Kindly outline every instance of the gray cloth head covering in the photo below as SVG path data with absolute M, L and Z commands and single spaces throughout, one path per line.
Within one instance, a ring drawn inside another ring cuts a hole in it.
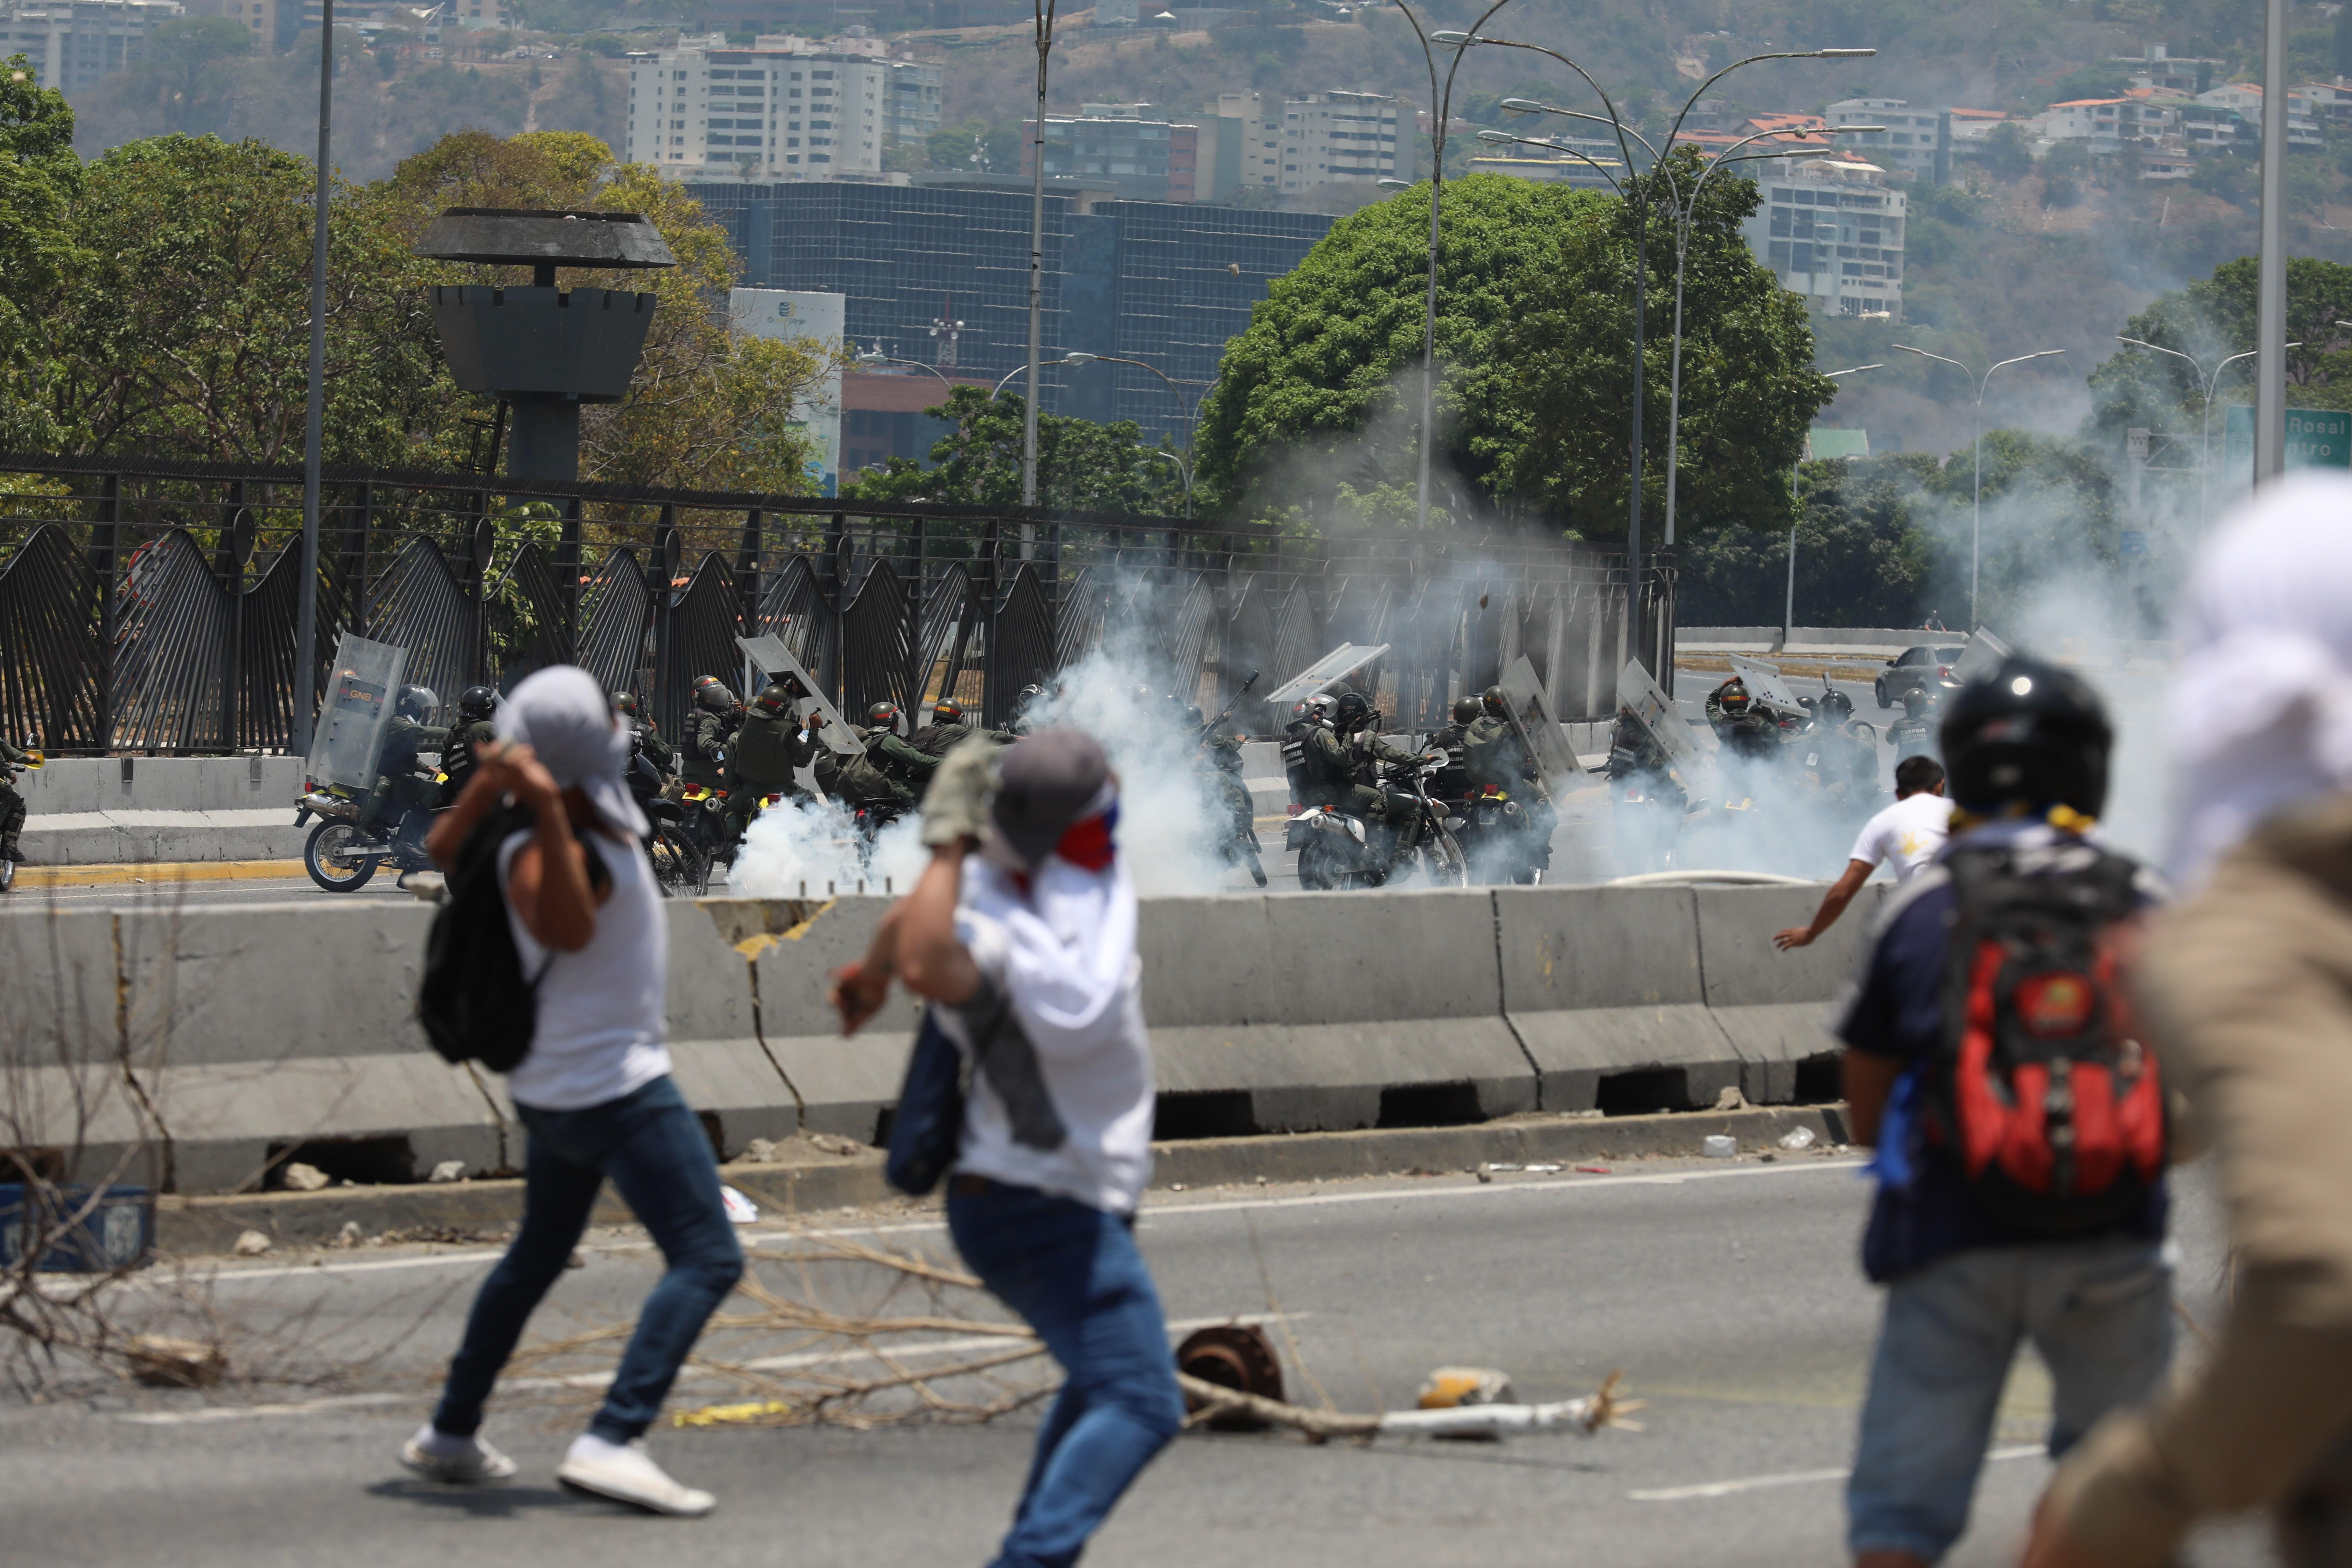
M 606 825 L 643 837 L 649 825 L 623 780 L 629 752 L 629 731 L 614 713 L 609 695 L 591 675 L 576 666 L 548 666 L 529 676 L 511 691 L 497 712 L 494 728 L 499 741 L 529 745 L 560 788 L 580 787 Z
M 1077 729 L 1056 726 L 1038 731 L 1002 752 L 997 762 L 998 784 L 991 807 L 985 849 L 995 860 L 1032 871 L 1048 857 L 1072 825 L 1116 802 L 1107 757 L 1098 742 Z

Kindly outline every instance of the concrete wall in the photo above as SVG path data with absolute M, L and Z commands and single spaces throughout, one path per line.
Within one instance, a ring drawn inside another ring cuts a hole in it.
M 40 769 L 19 772 L 16 787 L 26 798 L 28 816 L 21 845 L 29 865 L 57 865 L 289 858 L 299 857 L 309 830 L 292 826 L 304 763 L 299 758 L 257 756 L 163 758 L 58 758 Z
M 1827 1012 L 1854 963 L 1880 889 L 1873 886 L 1828 938 L 1798 954 L 1775 953 L 1769 932 L 1810 917 L 1819 889 L 1561 888 L 1231 896 L 1147 900 L 1139 937 L 1166 1137 L 1452 1124 L 1532 1110 L 1703 1109 L 1733 1086 L 1757 1104 L 1791 1100 L 1806 1064 L 1827 1062 Z M 500 1079 L 436 1058 L 411 1016 L 429 910 L 420 904 L 310 902 L 211 907 L 0 911 L 0 973 L 10 976 L 7 1028 L 0 1033 L 0 1138 L 68 1155 L 95 1175 L 142 1147 L 142 1124 L 160 1128 L 159 1168 L 135 1174 L 187 1193 L 254 1190 L 289 1157 L 359 1180 L 417 1180 L 446 1160 L 479 1175 L 520 1163 L 517 1117 Z M 669 904 L 668 1032 L 678 1080 L 725 1154 L 802 1130 L 877 1141 L 897 1092 L 917 1015 L 904 997 L 857 1037 L 845 1041 L 822 997 L 828 974 L 863 952 L 887 900 L 845 897 L 826 901 L 713 900 Z

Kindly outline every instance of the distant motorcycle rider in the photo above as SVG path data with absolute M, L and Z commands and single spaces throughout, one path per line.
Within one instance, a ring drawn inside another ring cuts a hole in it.
M 716 790 L 723 787 L 723 757 L 725 747 L 743 721 L 743 711 L 732 689 L 713 676 L 699 676 L 693 684 L 695 711 L 684 741 L 679 772 L 682 782 Z
M 822 742 L 820 732 L 825 721 L 821 711 L 809 714 L 809 734 L 814 742 L 813 770 L 819 787 L 827 796 L 853 809 L 872 804 L 912 807 L 917 797 L 877 765 L 870 753 L 845 756 Z
M 1481 699 L 1466 695 L 1456 700 L 1452 709 L 1452 722 L 1432 734 L 1429 743 L 1430 751 L 1445 752 L 1448 765 L 1431 778 L 1428 788 L 1433 797 L 1455 802 L 1467 798 L 1472 791 L 1465 750 L 1468 730 L 1484 714 Z
M 614 711 L 627 721 L 632 732 L 634 745 L 663 774 L 672 773 L 677 766 L 677 752 L 659 734 L 655 723 L 642 716 L 638 699 L 633 691 L 616 690 L 611 696 Z
M 1250 853 L 1244 858 L 1258 887 L 1267 885 L 1258 851 L 1263 848 L 1255 829 L 1255 802 L 1243 778 L 1243 750 L 1247 736 L 1227 730 L 1223 732 L 1212 731 L 1199 707 L 1187 708 L 1181 721 L 1188 731 L 1201 736 L 1194 751 L 1195 764 L 1207 774 L 1207 781 L 1230 819 L 1231 844 L 1237 849 L 1245 845 Z
M 1010 744 L 1019 737 L 1009 731 L 986 729 L 978 724 L 958 701 L 943 698 L 933 704 L 930 724 L 916 733 L 909 742 L 918 751 L 935 759 L 944 758 L 949 752 L 967 739 L 982 737 L 1001 744 Z
M 1487 687 L 1480 698 L 1481 715 L 1469 725 L 1465 741 L 1465 762 L 1473 788 L 1498 787 L 1521 806 L 1527 823 L 1529 859 L 1536 869 L 1549 868 L 1552 838 L 1558 821 L 1541 770 L 1536 763 L 1523 737 L 1511 721 L 1508 696 L 1498 684 Z
M 1711 691 L 1704 705 L 1705 715 L 1727 751 L 1738 755 L 1754 758 L 1776 756 L 1782 742 L 1782 729 L 1775 718 L 1754 700 L 1741 678 L 1736 675 Z
M 15 787 L 15 769 L 40 766 L 34 754 L 0 738 L 0 862 L 22 863 L 19 837 L 28 810 L 23 795 Z
M 919 797 L 940 759 L 919 750 L 897 733 L 900 712 L 897 704 L 887 700 L 875 702 L 868 708 L 868 722 L 866 728 L 854 731 L 866 748 L 867 760 L 913 797 Z
M 396 820 L 411 813 L 429 812 L 439 795 L 439 786 L 432 772 L 424 771 L 418 753 L 443 751 L 450 731 L 425 723 L 438 709 L 438 698 L 429 688 L 413 685 L 402 688 L 395 700 L 394 717 L 386 725 L 379 755 L 377 781 L 356 823 L 361 833 L 372 835 L 388 812 Z M 425 824 L 420 816 L 411 826 L 420 837 Z
M 446 782 L 442 785 L 436 803 L 438 807 L 451 804 L 465 785 L 484 749 L 496 741 L 492 718 L 498 695 L 489 686 L 477 685 L 466 688 L 458 697 L 458 722 L 450 728 L 441 752 L 441 772 Z
M 739 842 L 763 797 L 773 793 L 805 798 L 807 793 L 795 782 L 794 773 L 814 761 L 814 744 L 804 733 L 796 712 L 793 688 L 783 681 L 772 681 L 758 694 L 727 748 L 725 779 L 729 793 L 726 809 L 730 843 Z
M 1007 725 L 1007 731 L 1017 738 L 1032 732 L 1040 725 L 1039 714 L 1046 700 L 1047 694 L 1041 685 L 1031 683 L 1022 687 L 1015 696 Z
M 1937 747 L 1932 699 L 1927 692 L 1916 686 L 1906 690 L 1903 700 L 1906 717 L 1894 722 L 1888 729 L 1888 736 L 1894 742 L 1896 764 L 1912 755 L 1937 756 Z
M 1377 713 L 1363 693 L 1349 689 L 1335 699 L 1334 729 L 1344 749 L 1349 769 L 1350 810 L 1370 819 L 1387 823 L 1396 833 L 1400 854 L 1418 842 L 1421 812 L 1418 802 L 1411 795 L 1382 786 L 1380 769 L 1383 763 L 1419 767 L 1423 754 L 1389 744 L 1378 734 Z

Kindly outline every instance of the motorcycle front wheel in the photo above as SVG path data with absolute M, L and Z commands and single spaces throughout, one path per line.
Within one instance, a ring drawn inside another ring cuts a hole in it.
M 346 820 L 321 821 L 311 832 L 305 845 L 303 858 L 307 874 L 320 889 L 336 892 L 357 891 L 370 881 L 383 860 L 380 855 L 352 856 L 346 853 L 347 845 L 362 837 L 355 825 Z
M 1462 888 L 1468 886 L 1468 865 L 1462 847 L 1451 833 L 1441 827 L 1420 847 L 1424 873 L 1430 887 Z
M 689 835 L 677 826 L 664 822 L 656 827 L 649 855 L 661 896 L 697 898 L 707 893 L 710 862 Z

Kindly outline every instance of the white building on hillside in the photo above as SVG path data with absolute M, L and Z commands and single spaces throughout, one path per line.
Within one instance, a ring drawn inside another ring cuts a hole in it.
M 1901 320 L 1906 195 L 1879 166 L 1856 158 L 1768 160 L 1755 165 L 1762 199 L 1742 231 L 1754 255 L 1772 269 L 1786 288 L 1805 297 L 1809 309 L 1817 314 Z
M 0 5 L 0 58 L 26 55 L 37 84 L 73 94 L 96 86 L 102 78 L 135 66 L 142 57 L 147 35 L 155 27 L 186 14 L 180 0 L 58 0 L 52 4 Z
M 1884 131 L 1840 138 L 1840 146 L 1859 147 L 1864 155 L 1897 176 L 1928 184 L 1937 180 L 1940 159 L 1948 155 L 1946 121 L 1939 112 L 1913 110 L 1906 100 L 1853 99 L 1829 104 L 1825 117 L 1830 126 L 1881 125 Z
M 940 68 L 792 37 L 759 37 L 751 47 L 729 47 L 720 36 L 684 39 L 677 47 L 630 57 L 625 160 L 655 164 L 666 177 L 685 180 L 738 177 L 769 182 L 880 175 L 883 150 L 896 142 L 918 140 L 939 125 Z
M 2248 123 L 2260 126 L 2264 95 L 2260 85 L 2249 83 L 2226 83 L 2195 95 L 2198 103 L 2236 111 Z M 2320 151 L 2325 145 L 2317 120 L 2319 106 L 2303 93 L 2291 89 L 2288 98 L 2288 143 L 2290 150 Z
M 1333 90 L 1274 102 L 1255 92 L 1220 95 L 1216 115 L 1241 121 L 1243 139 L 1240 184 L 1294 195 L 1331 184 L 1370 184 L 1381 178 L 1410 177 L 1412 159 L 1410 142 L 1401 143 L 1399 100 L 1378 94 Z

